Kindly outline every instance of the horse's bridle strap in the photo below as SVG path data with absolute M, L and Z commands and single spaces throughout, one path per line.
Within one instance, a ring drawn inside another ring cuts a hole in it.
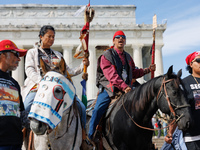
M 176 111 L 178 109 L 188 107 L 192 107 L 188 104 L 183 105 L 181 106 L 177 106 L 171 102 L 171 106 L 172 105 L 177 108 L 173 109 Z
M 172 114 L 173 112 L 174 117 L 175 115 L 176 117 L 175 112 L 171 105 L 168 94 L 167 95 L 166 85 L 164 85 L 168 82 L 172 81 L 174 79 L 170 79 L 165 81 L 165 77 L 164 76 L 162 83 L 162 84 L 158 93 L 157 98 L 157 102 L 158 100 L 158 96 L 160 95 L 162 87 L 164 88 L 165 96 L 166 94 L 166 99 L 168 103 L 169 108 L 171 112 Z

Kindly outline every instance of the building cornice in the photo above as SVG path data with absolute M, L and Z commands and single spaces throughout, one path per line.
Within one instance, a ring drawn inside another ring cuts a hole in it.
M 13 8 L 15 7 L 20 9 L 21 7 L 21 9 L 24 8 L 65 8 L 69 7 L 77 9 L 78 7 L 78 9 L 84 5 L 62 5 L 46 4 L 6 4 L 4 5 L 0 5 L 0 9 L 1 7 L 6 8 Z M 97 8 L 136 8 L 136 6 L 134 5 L 93 5 L 90 7 Z
M 0 5 L 0 21 L 1 19 L 0 25 L 7 25 L 11 24 L 22 25 L 22 23 L 26 25 L 36 24 L 41 25 L 47 24 L 56 25 L 60 25 L 60 23 L 65 24 L 84 24 L 84 12 L 80 13 L 80 15 L 79 16 L 75 16 L 76 11 L 83 6 L 58 5 L 36 4 L 19 4 L 17 5 Z M 92 22 L 92 23 L 97 24 L 95 23 L 102 24 L 107 24 L 109 23 L 114 25 L 125 24 L 136 24 L 135 13 L 136 6 L 132 5 L 94 5 L 96 6 L 92 6 L 95 10 L 95 16 Z
M 121 29 L 129 31 L 128 30 L 134 31 L 132 30 L 139 31 L 144 31 L 153 30 L 151 24 L 131 24 L 127 25 L 119 24 L 120 25 L 106 24 L 103 25 L 99 24 L 91 24 L 90 29 L 91 30 L 115 30 L 120 28 Z M 18 31 L 31 31 L 29 30 L 37 31 L 43 26 L 41 25 L 36 24 L 32 25 L 24 25 L 26 24 L 18 25 L 11 24 L 7 25 L 0 25 L 0 30 L 9 31 L 17 30 Z M 71 30 L 76 30 L 80 31 L 81 28 L 82 30 L 83 24 L 72 24 L 64 25 L 61 23 L 62 24 L 57 24 L 53 26 L 57 29 L 55 30 L 62 30 L 66 31 Z M 167 24 L 158 24 L 158 28 L 157 26 L 156 30 L 160 30 L 165 31 L 167 26 Z

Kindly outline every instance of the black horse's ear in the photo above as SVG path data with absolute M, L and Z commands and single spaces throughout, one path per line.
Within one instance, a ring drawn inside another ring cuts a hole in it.
M 182 69 L 180 69 L 177 74 L 177 76 L 179 79 L 182 75 Z
M 61 70 L 62 74 L 65 74 L 66 68 L 66 64 L 64 59 L 63 58 L 62 56 L 60 63 L 59 64 L 60 72 Z
M 44 62 L 42 58 L 40 58 L 40 66 L 42 69 L 42 71 L 43 75 L 47 73 L 50 69 L 48 68 L 46 63 Z
M 173 65 L 169 67 L 167 74 L 168 77 L 170 77 L 173 72 Z

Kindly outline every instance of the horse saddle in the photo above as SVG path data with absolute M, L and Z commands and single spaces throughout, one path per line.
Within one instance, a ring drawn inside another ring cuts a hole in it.
M 116 94 L 117 95 L 113 97 L 112 96 L 111 101 L 109 105 L 105 115 L 104 118 L 107 118 L 114 108 L 118 102 L 120 97 L 121 97 L 122 93 L 120 92 L 119 92 Z M 91 116 L 90 117 L 92 116 L 92 112 L 94 109 L 97 99 L 90 99 L 92 100 L 88 100 L 88 108 L 87 106 L 86 112 L 87 116 Z
M 107 150 L 112 150 L 112 149 L 108 143 L 108 142 L 104 136 L 103 137 L 102 130 L 102 121 L 100 121 L 99 125 L 98 125 L 96 130 L 94 134 L 94 138 L 93 140 L 95 144 L 98 148 L 98 149 L 102 150 L 104 146 Z M 101 117 L 105 119 L 109 118 L 110 115 L 112 111 L 118 103 L 119 100 L 122 94 L 121 92 L 117 94 L 116 95 L 116 96 L 111 98 L 111 101 L 105 114 Z M 97 99 L 92 99 L 88 101 L 88 106 L 86 110 L 86 112 L 87 116 L 91 117 L 92 116 L 92 112 L 95 106 Z

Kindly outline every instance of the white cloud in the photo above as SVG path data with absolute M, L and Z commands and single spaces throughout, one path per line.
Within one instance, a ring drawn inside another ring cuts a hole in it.
M 187 14 L 186 17 L 188 19 L 180 20 L 176 20 L 178 21 L 168 26 L 164 34 L 164 42 L 165 44 L 163 48 L 163 55 L 169 55 L 175 53 L 177 53 L 181 51 L 189 49 L 189 48 L 199 46 L 200 48 L 200 16 L 195 16 L 197 17 L 192 16 L 190 19 Z

